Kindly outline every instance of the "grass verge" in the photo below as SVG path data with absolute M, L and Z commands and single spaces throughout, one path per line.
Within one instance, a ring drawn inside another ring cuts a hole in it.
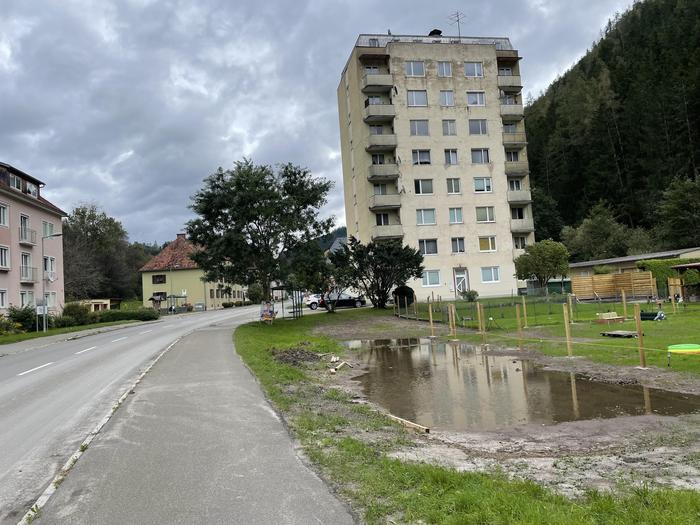
M 45 332 L 41 331 L 37 332 L 28 332 L 16 334 L 9 334 L 0 336 L 0 345 L 13 343 L 28 340 L 55 335 L 77 332 L 92 329 L 138 322 L 131 320 L 126 320 L 124 321 L 119 321 L 100 323 L 89 324 L 85 325 L 59 328 L 53 328 L 49 329 Z
M 377 315 L 369 309 L 332 315 L 310 316 L 297 321 L 278 322 L 273 325 L 250 324 L 239 327 L 234 335 L 237 352 L 259 379 L 268 396 L 282 413 L 310 459 L 352 504 L 368 523 L 414 522 L 457 524 L 469 523 L 492 524 L 692 524 L 700 522 L 700 494 L 693 491 L 641 488 L 621 488 L 617 496 L 590 491 L 584 499 L 574 501 L 564 498 L 532 482 L 511 480 L 501 473 L 467 473 L 428 464 L 402 462 L 389 456 L 390 452 L 412 445 L 412 441 L 407 432 L 367 406 L 354 403 L 349 395 L 333 387 L 322 372 L 323 365 L 310 365 L 303 369 L 277 362 L 270 350 L 300 347 L 320 353 L 343 354 L 344 348 L 332 338 L 314 335 L 313 328 Z

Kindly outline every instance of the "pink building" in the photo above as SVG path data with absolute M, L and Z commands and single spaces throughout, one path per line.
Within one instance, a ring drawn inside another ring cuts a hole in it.
M 61 234 L 62 220 L 66 213 L 42 197 L 41 193 L 44 183 L 10 165 L 0 162 L 0 314 L 4 314 L 10 305 L 18 306 L 33 305 L 41 302 L 42 287 L 50 313 L 61 313 L 64 303 L 63 255 Z

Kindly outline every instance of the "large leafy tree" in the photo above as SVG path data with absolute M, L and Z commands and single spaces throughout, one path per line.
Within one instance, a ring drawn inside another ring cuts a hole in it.
M 675 180 L 664 193 L 658 209 L 659 220 L 657 227 L 658 238 L 662 240 L 664 245 L 669 248 L 682 248 L 700 246 L 700 178 L 695 180 Z
M 622 256 L 627 254 L 628 235 L 629 231 L 627 227 L 617 221 L 610 207 L 605 202 L 599 202 L 590 210 L 588 215 L 577 228 L 566 226 L 562 232 L 562 240 L 571 253 L 574 260 L 591 260 Z
M 546 289 L 547 282 L 556 276 L 567 276 L 569 267 L 569 254 L 565 246 L 561 243 L 551 240 L 543 240 L 526 247 L 524 254 L 515 259 L 516 276 L 520 279 L 530 279 L 534 277 L 538 282 L 541 289 Z
M 290 266 L 284 263 L 297 248 L 328 232 L 332 225 L 332 219 L 321 219 L 319 212 L 333 183 L 324 179 L 314 178 L 308 170 L 291 164 L 280 165 L 276 172 L 269 166 L 253 164 L 249 159 L 236 162 L 231 170 L 220 169 L 204 180 L 204 185 L 193 197 L 191 207 L 198 216 L 187 224 L 187 231 L 191 240 L 200 248 L 192 257 L 205 272 L 208 279 L 246 284 L 259 283 L 263 288 L 265 295 L 269 295 L 272 281 L 285 281 Z
M 423 271 L 423 257 L 418 250 L 404 245 L 400 241 L 392 240 L 372 242 L 365 245 L 353 237 L 349 237 L 347 244 L 328 257 L 334 269 L 333 276 L 336 283 L 340 286 L 347 288 L 355 288 L 363 292 L 366 297 L 370 299 L 375 308 L 385 308 L 393 287 L 406 283 L 410 278 L 420 278 Z

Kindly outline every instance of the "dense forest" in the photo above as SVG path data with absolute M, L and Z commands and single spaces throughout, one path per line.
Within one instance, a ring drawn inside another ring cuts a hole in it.
M 631 9 L 608 23 L 601 38 L 582 59 L 525 109 L 537 239 L 562 239 L 576 258 L 623 255 L 648 250 L 700 245 L 700 40 L 700 0 L 647 0 L 635 4 Z M 619 241 L 597 251 L 595 244 L 584 238 L 583 225 L 593 230 L 592 222 L 605 219 L 614 222 L 605 226 L 616 231 Z

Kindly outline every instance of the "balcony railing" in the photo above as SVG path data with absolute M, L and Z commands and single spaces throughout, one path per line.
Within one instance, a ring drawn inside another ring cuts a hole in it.
M 392 121 L 395 117 L 395 107 L 391 104 L 369 104 L 364 109 L 363 119 L 365 123 L 376 123 Z
M 529 169 L 527 161 L 517 161 L 513 162 L 507 161 L 505 163 L 505 169 L 506 175 L 514 175 L 519 176 L 526 175 L 529 171 Z
M 368 180 L 371 182 L 384 181 L 397 179 L 399 175 L 398 165 L 394 163 L 389 164 L 384 164 L 370 165 L 368 171 Z
M 396 135 L 392 134 L 382 134 L 378 135 L 369 135 L 368 144 L 365 150 L 370 153 L 392 151 L 396 149 L 397 143 Z
M 498 75 L 497 79 L 498 87 L 504 91 L 509 92 L 519 92 L 522 88 L 521 77 L 518 75 Z
M 370 195 L 369 204 L 369 208 L 372 210 L 380 210 L 397 209 L 401 207 L 401 196 L 398 194 L 390 194 L 376 195 Z
M 524 147 L 527 143 L 527 138 L 525 133 L 503 133 L 503 142 L 504 146 L 511 147 Z
M 501 104 L 501 115 L 503 119 L 510 120 L 521 120 L 524 114 L 524 110 L 522 104 Z
M 534 231 L 534 223 L 532 218 L 525 218 L 521 219 L 511 219 L 511 232 L 530 232 Z
M 508 190 L 507 194 L 508 202 L 511 203 L 528 203 L 532 201 L 531 194 L 530 190 L 524 189 L 519 190 Z
M 36 245 L 37 239 L 37 232 L 31 229 L 20 227 L 19 230 L 19 241 L 21 244 L 32 245 Z
M 373 226 L 371 229 L 371 234 L 372 240 L 390 239 L 399 238 L 403 237 L 403 230 L 402 225 L 398 224 L 399 225 L 389 225 Z
M 20 266 L 20 283 L 26 283 L 31 284 L 37 282 L 38 269 L 34 267 L 24 266 Z
M 365 74 L 362 79 L 362 86 L 361 88 L 364 93 L 378 93 L 390 91 L 393 87 L 393 77 L 389 74 Z

